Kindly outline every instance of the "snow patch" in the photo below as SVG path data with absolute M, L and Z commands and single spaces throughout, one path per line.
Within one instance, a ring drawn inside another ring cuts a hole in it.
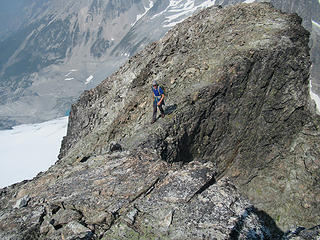
M 313 20 L 312 21 L 312 33 L 320 36 L 320 24 Z
M 320 113 L 320 97 L 311 90 L 312 88 L 312 84 L 310 79 L 309 86 L 310 96 L 312 100 L 314 100 L 316 104 L 316 108 L 318 112 L 319 115 Z
M 313 25 L 318 28 L 320 29 L 320 24 L 313 20 L 312 21 L 312 25 Z M 320 0 L 319 0 L 319 1 L 320 1 Z
M 86 80 L 85 84 L 89 84 L 94 77 L 91 75 L 86 79 Z
M 71 69 L 70 72 L 75 72 L 79 70 L 76 69 Z
M 244 1 L 244 3 L 252 3 L 256 1 L 254 0 L 248 0 Z
M 162 27 L 166 27 L 170 28 L 181 22 L 185 19 L 186 16 L 190 15 L 197 10 L 206 8 L 214 5 L 215 4 L 215 0 L 208 0 L 203 2 L 203 3 L 197 5 L 196 6 L 194 1 L 192 0 L 170 0 L 170 2 L 167 8 L 162 12 L 154 16 L 155 17 L 159 15 L 164 14 L 164 12 L 173 13 L 175 14 L 166 17 L 165 25 Z
M 320 112 L 320 97 L 316 94 L 311 91 L 310 92 L 311 99 L 313 99 L 315 101 L 316 105 L 316 107 L 319 114 Z
M 210 1 L 206 1 L 198 6 L 198 8 L 205 8 L 210 7 L 214 5 L 216 0 L 212 0 Z
M 62 139 L 66 134 L 68 121 L 68 117 L 61 118 L 38 124 L 30 124 L 17 126 L 10 130 L 6 130 L 0 131 L 0 188 L 1 188 L 26 179 L 31 179 L 36 176 L 39 172 L 47 170 L 50 166 L 56 162 Z
M 65 78 L 65 81 L 70 81 L 74 79 L 75 78 Z
M 149 10 L 154 6 L 154 2 L 150 0 L 149 1 L 149 7 L 145 7 L 145 9 L 144 13 L 140 14 L 137 15 L 135 22 L 130 25 L 133 26 L 142 18 L 142 17 L 146 15 Z

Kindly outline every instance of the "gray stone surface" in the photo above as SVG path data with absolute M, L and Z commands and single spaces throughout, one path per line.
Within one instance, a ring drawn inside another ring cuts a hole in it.
M 184 239 L 189 238 L 200 239 L 204 236 L 210 239 L 214 236 L 220 239 L 225 239 L 234 234 L 241 236 L 258 236 L 265 238 L 279 234 L 273 224 L 269 226 L 250 203 L 240 195 L 230 180 L 224 178 L 218 182 L 214 182 L 214 165 L 209 162 L 204 164 L 196 161 L 181 167 L 172 165 L 160 159 L 150 150 L 139 150 L 131 153 L 121 152 L 94 157 L 83 163 L 76 163 L 62 167 L 62 164 L 56 165 L 45 174 L 21 186 L 11 187 L 2 190 L 0 201 L 2 207 L 0 211 L 0 239 L 10 236 L 14 236 L 7 239 L 25 239 L 31 236 L 35 239 L 100 239 L 130 239 L 135 237 L 139 239 Z M 17 210 L 11 208 L 10 205 L 19 195 L 27 193 L 32 197 L 27 207 Z
M 21 198 L 22 199 L 17 200 L 16 204 L 12 207 L 16 208 L 19 208 L 26 207 L 30 199 L 29 195 L 27 195 Z
M 109 141 L 118 141 L 124 149 L 141 148 L 152 148 L 167 162 L 189 162 L 195 160 L 210 161 L 215 164 L 218 177 L 230 176 L 255 205 L 269 213 L 284 230 L 297 223 L 311 227 L 319 222 L 319 187 L 318 143 L 318 118 L 314 113 L 310 99 L 308 82 L 310 65 L 308 42 L 309 33 L 301 27 L 301 19 L 296 15 L 287 15 L 274 10 L 267 4 L 247 4 L 207 10 L 179 24 L 157 43 L 152 44 L 131 59 L 113 75 L 107 79 L 96 88 L 84 93 L 78 102 L 72 108 L 67 136 L 63 141 L 60 158 L 64 157 L 63 161 L 68 162 L 82 155 L 106 153 Z M 166 98 L 167 118 L 158 120 L 155 125 L 150 125 L 151 114 L 150 85 L 155 80 L 165 86 L 168 93 Z M 303 140 L 306 146 L 302 149 L 309 150 L 308 154 L 300 148 Z M 307 168 L 303 167 L 305 161 L 311 166 Z M 304 132 L 311 132 L 310 136 Z
M 294 0 L 255 0 L 255 2 L 268 2 L 272 4 L 276 8 L 282 11 L 289 13 L 296 13 L 303 19 L 302 24 L 311 34 L 309 44 L 310 48 L 311 60 L 313 64 L 311 69 L 311 73 L 310 80 L 312 83 L 312 91 L 318 95 L 320 94 L 320 34 L 319 30 L 320 16 L 320 4 L 318 0 L 310 0 L 306 1 Z M 244 2 L 246 0 L 216 0 L 215 4 L 220 5 L 218 4 L 225 5 L 232 4 L 236 4 Z M 318 24 L 314 24 L 314 22 Z
M 295 226 L 303 226 L 308 229 L 319 224 L 319 153 L 320 119 L 314 113 L 310 99 L 308 87 L 309 62 L 308 33 L 300 24 L 301 20 L 298 16 L 281 13 L 269 5 L 255 3 L 205 10 L 179 24 L 158 42 L 149 45 L 96 88 L 82 94 L 78 102 L 72 106 L 67 135 L 63 141 L 59 161 L 46 172 L 38 175 L 35 179 L 2 189 L 0 193 L 0 238 L 15 239 L 193 239 L 276 239 L 298 236 L 298 232 L 285 232 Z M 151 125 L 152 111 L 151 83 L 156 80 L 166 88 L 166 117 Z M 31 196 L 27 206 L 18 209 L 11 207 L 25 195 Z M 109 152 L 112 141 L 121 144 L 122 151 Z

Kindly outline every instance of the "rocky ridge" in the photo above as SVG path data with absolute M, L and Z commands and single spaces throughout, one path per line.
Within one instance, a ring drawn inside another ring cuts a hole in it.
M 10 128 L 15 125 L 44 121 L 68 114 L 71 105 L 85 89 L 93 88 L 134 54 L 152 41 L 157 41 L 173 26 L 201 8 L 214 5 L 224 5 L 248 2 L 244 0 L 130 0 L 71 0 L 67 2 L 59 0 L 49 2 L 41 0 L 13 0 L 1 4 L 0 17 L 4 26 L 0 26 L 0 50 L 2 54 L 0 61 L 0 76 L 2 80 L 0 84 L 0 129 Z M 303 1 L 293 0 L 269 0 L 275 7 L 287 12 L 297 12 L 303 19 L 303 25 L 311 34 L 310 46 L 313 65 L 311 75 L 313 92 L 319 95 L 319 66 L 320 58 L 318 25 L 312 23 L 320 23 L 320 5 L 318 0 Z
M 2 54 L 0 61 L 0 119 L 0 129 L 6 128 L 25 123 L 33 123 L 48 120 L 67 115 L 71 105 L 85 89 L 93 88 L 118 68 L 131 56 L 147 44 L 162 37 L 174 23 L 191 15 L 194 10 L 215 4 L 210 0 L 199 0 L 195 1 L 183 0 L 173 1 L 149 0 L 70 0 L 66 3 L 62 0 L 51 1 L 35 0 L 12 0 L 1 5 L 0 14 L 1 18 L 5 20 L 0 28 L 0 50 Z M 6 13 L 11 7 L 13 11 Z M 18 18 L 20 21 L 11 21 Z
M 294 0 L 255 0 L 255 2 L 264 1 L 269 2 L 276 8 L 282 11 L 289 13 L 297 13 L 303 20 L 302 25 L 311 33 L 309 45 L 310 47 L 311 58 L 313 65 L 311 69 L 311 74 L 310 78 L 312 83 L 312 91 L 319 95 L 320 91 L 319 85 L 320 81 L 320 43 L 320 34 L 318 29 L 320 21 L 320 2 L 317 0 L 304 1 Z M 227 5 L 228 4 L 234 4 L 244 2 L 243 0 L 216 0 L 215 4 Z
M 296 15 L 288 15 L 275 10 L 268 4 L 253 3 L 205 10 L 179 24 L 158 42 L 149 45 L 96 88 L 82 94 L 78 102 L 72 106 L 67 135 L 63 140 L 59 161 L 46 172 L 40 174 L 33 180 L 2 189 L 0 195 L 0 238 L 5 239 L 150 239 L 300 239 L 319 236 L 319 227 L 311 228 L 319 223 L 319 117 L 315 115 L 308 88 L 309 63 L 308 33 L 301 25 L 301 19 Z M 152 110 L 151 83 L 156 80 L 166 88 L 166 117 L 150 125 Z M 299 224 L 311 229 L 288 229 Z

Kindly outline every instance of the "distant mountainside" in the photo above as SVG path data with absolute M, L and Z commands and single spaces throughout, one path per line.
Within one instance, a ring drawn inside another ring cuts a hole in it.
M 64 1 L 60 0 L 50 1 L 41 0 L 11 1 L 5 0 L 0 3 L 0 19 L 2 23 L 0 30 L 0 50 L 1 54 L 0 63 L 0 129 L 23 123 L 30 123 L 48 120 L 68 114 L 71 104 L 79 97 L 80 93 L 95 86 L 109 75 L 130 57 L 149 43 L 158 40 L 173 26 L 198 10 L 213 5 L 224 5 L 253 1 L 235 0 L 74 0 Z M 317 0 L 313 0 L 306 2 L 286 0 L 271 0 L 275 6 L 286 11 L 297 12 L 304 18 L 304 25 L 309 30 L 316 29 L 312 33 L 319 32 L 320 12 L 320 6 Z M 312 34 L 312 59 L 315 66 L 320 66 L 319 35 Z M 312 73 L 314 91 L 319 95 L 320 91 L 317 87 L 319 83 L 319 68 L 313 68 Z
M 186 0 L 181 1 L 155 0 L 79 0 L 64 1 L 60 0 L 50 1 L 37 0 L 23 2 L 13 1 L 14 7 L 5 1 L 4 5 L 6 9 L 15 9 L 14 6 L 19 4 L 23 11 L 13 10 L 5 16 L 11 19 L 19 19 L 21 13 L 21 20 L 16 22 L 6 21 L 11 24 L 10 31 L 4 26 L 0 29 L 5 38 L 1 39 L 0 46 L 1 57 L 0 62 L 0 127 L 8 127 L 15 124 L 41 121 L 58 117 L 67 113 L 72 102 L 86 89 L 90 89 L 111 73 L 133 54 L 146 44 L 159 39 L 167 30 L 193 13 L 196 9 L 200 9 L 214 4 L 211 0 L 194 1 Z

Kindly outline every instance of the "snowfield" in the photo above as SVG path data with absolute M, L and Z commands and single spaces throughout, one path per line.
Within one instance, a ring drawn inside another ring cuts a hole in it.
M 17 182 L 35 177 L 39 172 L 47 170 L 50 166 L 56 162 L 60 148 L 62 139 L 66 134 L 67 129 L 68 117 L 65 117 L 43 123 L 22 125 L 14 127 L 13 130 L 8 130 L 0 131 L 0 188 L 10 185 Z

